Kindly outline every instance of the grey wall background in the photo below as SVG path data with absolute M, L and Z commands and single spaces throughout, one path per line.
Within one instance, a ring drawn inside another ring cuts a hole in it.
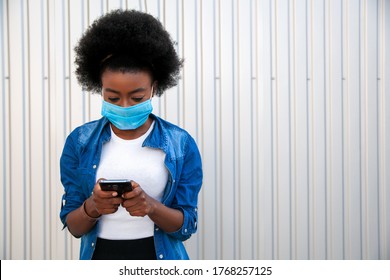
M 100 15 L 114 8 L 136 9 L 149 12 L 161 20 L 177 43 L 177 50 L 186 62 L 179 85 L 153 101 L 156 114 L 187 129 L 196 139 L 203 157 L 205 178 L 203 189 L 200 195 L 199 230 L 186 244 L 192 259 L 390 259 L 390 0 L 150 0 L 144 1 L 80 0 L 0 0 L 0 132 L 0 202 L 0 259 L 78 259 L 79 242 L 62 229 L 58 216 L 62 189 L 59 178 L 59 159 L 65 138 L 72 129 L 85 122 L 100 117 L 100 97 L 82 91 L 74 78 L 73 48 L 85 28 Z

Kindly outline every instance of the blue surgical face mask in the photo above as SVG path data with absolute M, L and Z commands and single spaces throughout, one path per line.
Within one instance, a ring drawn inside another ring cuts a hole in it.
M 121 130 L 132 130 L 136 129 L 144 124 L 147 120 L 149 116 L 153 109 L 151 101 L 152 95 L 151 98 L 148 100 L 136 105 L 127 107 L 123 107 L 112 104 L 103 100 L 102 108 L 101 112 L 102 116 L 107 117 L 110 122 L 116 127 Z

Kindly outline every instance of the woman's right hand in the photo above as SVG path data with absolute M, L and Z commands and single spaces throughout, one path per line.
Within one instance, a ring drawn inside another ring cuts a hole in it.
M 119 205 L 121 205 L 123 198 L 117 195 L 116 191 L 102 191 L 99 184 L 99 179 L 94 188 L 92 194 L 80 207 L 74 210 L 67 215 L 66 221 L 68 228 L 72 235 L 78 238 L 89 232 L 95 225 L 99 217 L 102 215 L 115 213 L 118 209 Z
M 91 196 L 91 209 L 93 206 L 95 211 L 90 214 L 94 214 L 96 210 L 98 216 L 107 214 L 111 214 L 116 212 L 123 201 L 123 197 L 117 196 L 118 195 L 116 191 L 103 191 L 100 186 L 99 184 L 100 178 L 95 185 Z

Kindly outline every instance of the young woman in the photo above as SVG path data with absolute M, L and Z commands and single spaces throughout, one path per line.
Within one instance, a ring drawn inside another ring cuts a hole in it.
M 102 118 L 85 124 L 75 129 L 67 138 L 60 161 L 61 179 L 64 189 L 60 219 L 74 237 L 81 237 L 80 259 L 189 259 L 183 243 L 197 230 L 197 210 L 198 196 L 202 183 L 202 170 L 201 159 L 195 140 L 184 130 L 152 114 L 152 98 L 163 94 L 166 89 L 176 85 L 182 61 L 177 56 L 171 38 L 159 21 L 150 15 L 141 12 L 115 10 L 96 20 L 83 35 L 75 49 L 76 55 L 76 75 L 81 85 L 88 91 L 100 93 L 102 97 Z M 132 190 L 118 195 L 118 191 L 103 191 L 99 183 L 100 179 L 131 179 Z

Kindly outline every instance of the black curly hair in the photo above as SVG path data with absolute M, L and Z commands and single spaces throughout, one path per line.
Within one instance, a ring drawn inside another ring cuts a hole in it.
M 134 10 L 114 10 L 102 16 L 93 22 L 91 26 L 87 29 L 74 49 L 75 53 L 76 76 L 83 89 L 95 93 L 101 93 L 101 74 L 107 69 L 115 71 L 130 72 L 135 72 L 145 70 L 151 73 L 153 81 L 157 81 L 157 90 L 156 94 L 159 96 L 167 89 L 176 85 L 183 62 L 178 56 L 174 47 L 175 43 L 172 40 L 169 34 L 158 20 L 149 14 Z

